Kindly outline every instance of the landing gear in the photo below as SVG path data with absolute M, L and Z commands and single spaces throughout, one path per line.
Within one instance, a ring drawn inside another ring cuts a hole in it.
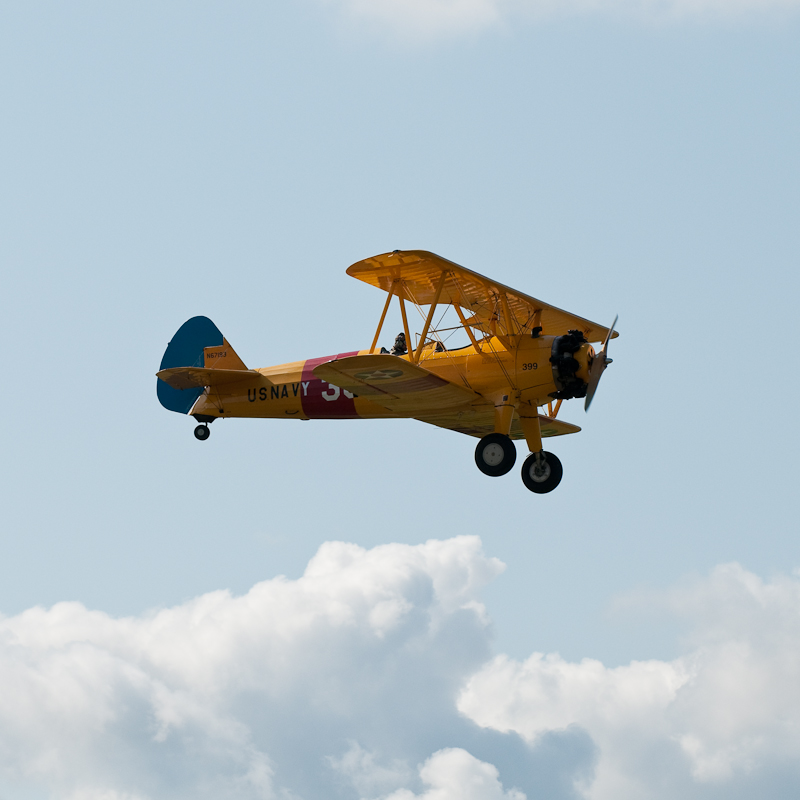
M 562 479 L 563 469 L 560 461 L 554 454 L 543 451 L 532 453 L 525 461 L 522 468 L 522 481 L 530 491 L 542 494 L 547 493 L 556 488 Z
M 207 424 L 202 424 L 197 426 L 194 430 L 194 435 L 198 440 L 203 441 L 207 440 L 210 435 L 210 430 Z
M 482 438 L 476 447 L 475 460 L 478 467 L 484 474 L 495 477 L 507 474 L 514 466 L 517 455 L 515 446 L 508 436 L 498 433 L 492 433 Z

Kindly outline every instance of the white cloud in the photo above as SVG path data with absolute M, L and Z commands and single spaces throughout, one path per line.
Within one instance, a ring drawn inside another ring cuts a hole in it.
M 394 789 L 398 786 L 405 786 L 413 780 L 414 774 L 409 765 L 401 759 L 395 759 L 387 764 L 382 764 L 377 761 L 374 753 L 365 750 L 357 742 L 352 741 L 347 752 L 339 758 L 329 756 L 328 761 L 335 770 L 348 779 L 361 797 L 375 796 Z
M 646 19 L 669 20 L 700 18 L 724 18 L 790 11 L 800 7 L 800 0 L 323 0 L 338 9 L 349 18 L 373 24 L 404 38 L 413 37 L 431 38 L 462 35 L 479 31 L 514 20 L 592 14 L 633 16 Z
M 480 724 L 501 731 L 515 731 L 533 743 L 545 732 L 577 724 L 588 732 L 600 751 L 595 778 L 586 788 L 588 798 L 673 798 L 691 789 L 697 797 L 704 785 L 710 797 L 718 786 L 740 785 L 749 778 L 759 782 L 779 772 L 800 792 L 800 694 L 800 581 L 783 577 L 767 583 L 735 564 L 718 567 L 708 579 L 649 600 L 692 618 L 696 626 L 689 653 L 671 662 L 649 661 L 611 669 L 590 658 L 574 664 L 553 655 L 534 654 L 522 663 L 499 655 L 471 678 L 458 701 L 461 711 Z
M 672 661 L 640 661 L 612 669 L 591 658 L 573 664 L 556 655 L 535 654 L 522 662 L 503 656 L 491 657 L 489 623 L 479 597 L 483 587 L 502 573 L 502 563 L 484 555 L 477 537 L 463 537 L 413 546 L 391 544 L 367 550 L 345 543 L 324 544 L 298 581 L 279 577 L 259 584 L 241 598 L 217 591 L 172 608 L 134 618 L 116 619 L 70 602 L 0 620 L 0 795 L 19 796 L 5 786 L 22 786 L 72 800 L 171 800 L 211 798 L 297 800 L 535 800 L 602 800 L 790 796 L 800 790 L 800 593 L 800 578 L 784 576 L 767 582 L 734 565 L 718 568 L 707 578 L 657 597 L 636 597 L 637 606 L 655 605 L 696 623 L 684 655 Z
M 455 744 L 468 723 L 459 718 L 453 703 L 459 684 L 489 656 L 488 620 L 478 597 L 481 588 L 504 569 L 500 561 L 484 556 L 478 538 L 465 537 L 413 546 L 390 544 L 369 551 L 346 543 L 325 543 L 298 581 L 279 577 L 259 584 L 241 598 L 215 591 L 179 606 L 136 618 L 115 619 L 75 603 L 60 603 L 49 609 L 36 608 L 0 621 L 0 781 L 25 781 L 48 788 L 55 796 L 81 798 L 335 797 L 326 787 L 334 780 L 345 797 L 355 796 L 342 754 L 357 741 L 373 765 L 396 761 L 373 786 L 386 793 L 417 779 L 413 766 L 444 745 Z M 412 731 L 426 723 L 431 746 Z
M 420 795 L 406 789 L 399 789 L 381 800 L 526 800 L 525 795 L 515 789 L 505 792 L 498 778 L 498 771 L 493 765 L 480 761 L 461 748 L 448 748 L 437 752 L 431 756 L 419 770 L 422 781 L 428 788 Z

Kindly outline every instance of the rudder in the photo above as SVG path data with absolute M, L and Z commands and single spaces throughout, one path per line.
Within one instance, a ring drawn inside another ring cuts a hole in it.
M 211 320 L 203 316 L 198 316 L 190 319 L 183 324 L 174 335 L 168 345 L 161 362 L 160 370 L 176 367 L 205 367 L 205 347 L 221 347 L 226 342 L 221 332 Z M 163 381 L 157 379 L 157 395 L 160 402 L 167 409 L 178 413 L 187 414 L 204 391 L 203 387 L 179 390 L 172 387 Z

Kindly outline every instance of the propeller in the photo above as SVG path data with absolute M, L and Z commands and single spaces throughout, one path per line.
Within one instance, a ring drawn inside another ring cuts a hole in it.
M 607 350 L 609 342 L 613 334 L 618 318 L 618 314 L 608 332 L 600 352 L 595 355 L 592 365 L 589 371 L 589 378 L 585 403 L 585 411 L 588 411 L 601 377 L 607 366 L 612 363 L 612 359 L 607 357 Z

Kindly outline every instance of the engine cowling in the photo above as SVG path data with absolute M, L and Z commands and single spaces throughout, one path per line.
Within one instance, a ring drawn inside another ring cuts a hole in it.
M 595 354 L 594 350 L 587 341 L 584 334 L 578 330 L 571 330 L 566 334 L 554 338 L 552 346 L 550 361 L 557 390 L 549 395 L 555 399 L 564 399 L 581 398 L 586 396 L 589 373 Z

